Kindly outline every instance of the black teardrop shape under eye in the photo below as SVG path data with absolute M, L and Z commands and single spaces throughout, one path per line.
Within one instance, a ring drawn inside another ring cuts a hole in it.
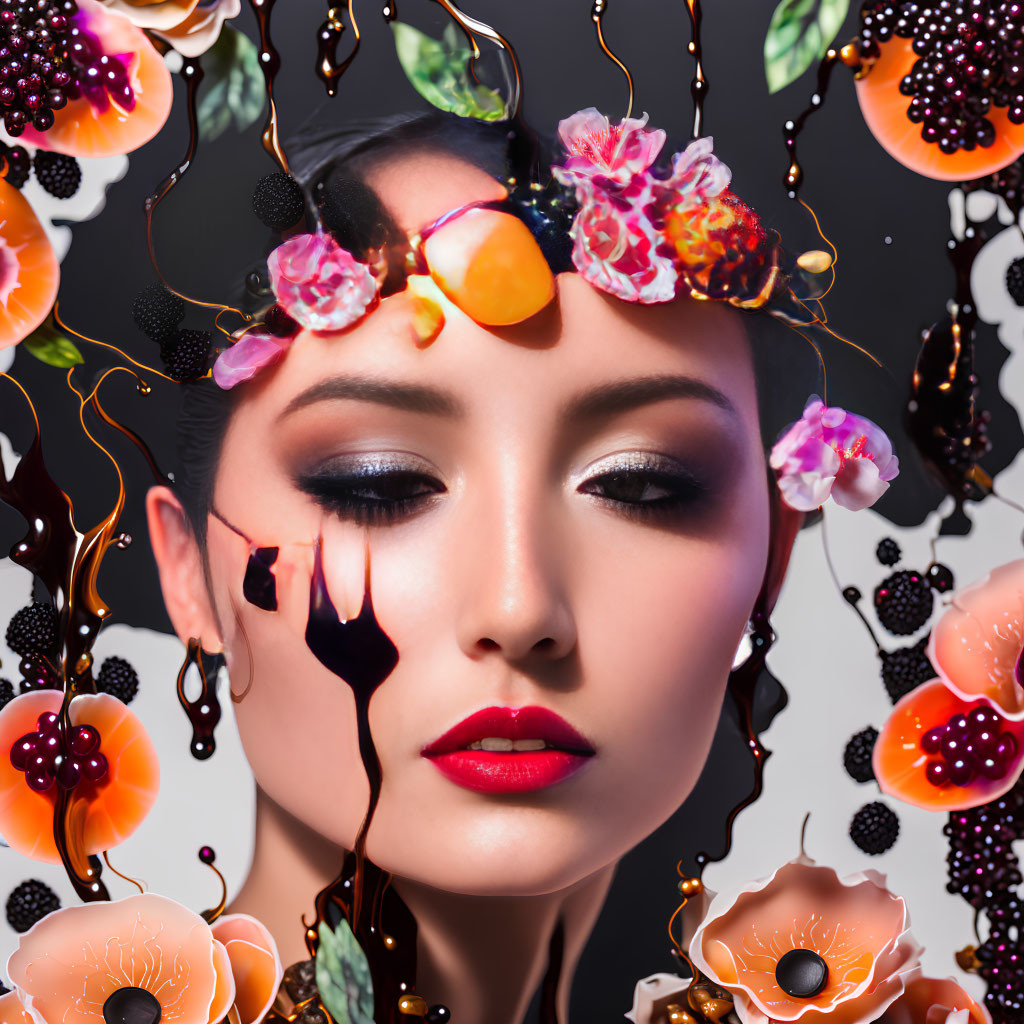
M 266 611 L 277 611 L 276 581 L 271 568 L 276 562 L 279 552 L 278 546 L 268 548 L 256 548 L 250 554 L 242 586 L 243 595 L 249 603 Z
M 154 995 L 145 989 L 134 986 L 125 986 L 114 991 L 103 1004 L 102 1013 L 105 1024 L 159 1024 L 162 1012 L 161 1005 Z

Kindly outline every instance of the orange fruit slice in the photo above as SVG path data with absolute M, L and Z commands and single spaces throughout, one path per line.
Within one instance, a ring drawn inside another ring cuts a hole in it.
M 122 109 L 112 100 L 104 111 L 97 108 L 84 96 L 70 101 L 63 109 L 56 111 L 54 124 L 47 132 L 39 132 L 29 126 L 21 139 L 38 147 L 78 157 L 102 157 L 130 153 L 153 138 L 166 121 L 170 111 L 173 93 L 171 77 L 161 56 L 143 33 L 125 16 L 109 11 L 95 0 L 79 0 L 80 23 L 99 39 L 105 54 L 113 56 L 130 55 L 129 78 L 135 101 L 131 110 Z
M 479 208 L 466 211 L 438 229 L 426 239 L 423 249 L 430 274 L 446 296 L 476 322 L 486 326 L 505 326 L 519 323 L 540 311 L 555 297 L 555 287 L 553 274 L 535 238 L 523 222 L 510 213 Z
M 54 251 L 41 225 L 28 202 L 18 190 L 4 181 L 0 181 L 0 349 L 17 344 L 38 327 L 48 314 L 56 299 L 59 280 L 59 265 Z
M 910 39 L 894 38 L 881 45 L 881 54 L 868 73 L 856 82 L 857 96 L 865 122 L 876 139 L 892 157 L 913 171 L 930 178 L 947 181 L 967 181 L 986 176 L 1008 165 L 1024 152 L 1024 126 L 1010 123 L 1005 108 L 992 107 L 988 115 L 996 130 L 996 142 L 990 147 L 977 147 L 973 151 L 959 150 L 952 154 L 943 153 L 937 144 L 926 142 L 921 136 L 921 125 L 911 122 L 905 114 L 911 99 L 899 92 L 900 80 L 911 71 L 916 59 Z

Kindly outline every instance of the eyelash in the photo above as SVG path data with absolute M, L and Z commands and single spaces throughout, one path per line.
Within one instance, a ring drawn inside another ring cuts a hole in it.
M 370 470 L 351 473 L 315 473 L 298 477 L 297 485 L 327 512 L 362 525 L 390 525 L 410 515 L 434 494 L 444 493 L 443 484 L 429 476 L 409 469 Z M 623 513 L 635 519 L 669 518 L 696 502 L 707 492 L 706 486 L 685 470 L 667 470 L 652 462 L 638 461 L 629 466 L 620 466 L 592 477 L 580 486 L 581 493 L 594 493 L 583 488 L 597 485 L 606 488 L 616 483 L 629 489 L 641 488 L 641 494 L 650 486 L 669 492 L 660 497 L 642 500 L 594 495 L 603 501 L 620 506 Z M 365 497 L 367 492 L 408 489 L 418 483 L 427 487 L 416 493 L 400 494 L 396 497 Z

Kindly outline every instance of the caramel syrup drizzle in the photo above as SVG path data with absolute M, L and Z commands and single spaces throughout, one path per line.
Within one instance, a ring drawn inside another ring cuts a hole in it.
M 694 139 L 701 137 L 703 132 L 704 103 L 709 91 L 709 85 L 703 71 L 703 57 L 701 45 L 701 34 L 702 14 L 699 0 L 686 0 L 686 4 L 691 26 L 691 39 L 687 46 L 687 51 L 695 59 L 695 71 L 690 90 L 694 106 L 694 118 L 692 135 Z
M 361 35 L 353 10 L 353 0 L 347 0 L 347 12 L 354 36 L 354 45 L 352 51 L 344 60 L 339 62 L 337 56 L 337 48 L 342 38 L 345 28 L 342 16 L 342 8 L 333 6 L 328 10 L 327 19 L 318 30 L 318 54 L 316 72 L 324 84 L 328 97 L 336 96 L 338 82 L 355 58 L 361 43 Z
M 278 112 L 273 90 L 275 78 L 281 66 L 280 56 L 272 41 L 270 29 L 271 17 L 276 0 L 248 0 L 257 20 L 260 38 L 259 53 L 260 64 L 263 71 L 269 110 L 262 136 L 263 145 L 268 154 L 273 158 L 284 173 L 290 173 L 288 162 L 280 143 Z
M 603 33 L 603 20 L 611 0 L 594 0 L 591 10 L 591 19 L 594 24 L 599 45 L 606 56 L 621 69 L 626 79 L 628 90 L 628 102 L 625 117 L 630 118 L 632 113 L 634 98 L 634 85 L 632 76 L 628 68 L 624 63 L 608 46 Z

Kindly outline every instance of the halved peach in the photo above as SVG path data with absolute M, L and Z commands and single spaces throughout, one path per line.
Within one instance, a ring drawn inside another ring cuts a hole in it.
M 132 109 L 127 111 L 112 101 L 102 111 L 84 96 L 70 101 L 63 109 L 56 111 L 54 125 L 44 133 L 28 127 L 21 139 L 41 148 L 52 150 L 78 157 L 104 157 L 132 152 L 153 138 L 164 124 L 170 112 L 173 93 L 171 78 L 163 59 L 144 34 L 123 15 L 109 11 L 96 0 L 78 0 L 79 13 L 75 20 L 100 40 L 105 54 L 119 57 L 130 56 L 129 78 L 134 98 Z
M 30 205 L 18 190 L 0 179 L 0 349 L 15 345 L 31 333 L 46 318 L 56 299 L 59 281 L 59 264 L 52 246 Z
M 446 296 L 476 322 L 486 326 L 506 326 L 519 323 L 539 312 L 555 297 L 554 276 L 534 236 L 523 222 L 510 213 L 478 207 L 460 214 L 428 236 L 423 248 L 430 274 Z
M 154 804 L 159 787 L 159 767 L 156 751 L 139 718 L 118 699 L 107 694 L 81 695 L 71 702 L 70 715 L 72 725 L 92 724 L 100 734 L 100 751 L 108 761 L 107 775 L 97 783 L 83 782 L 71 792 L 73 828 L 80 833 L 81 851 L 89 855 L 107 850 L 125 840 L 141 824 Z M 53 836 L 54 789 L 40 793 L 30 788 L 25 775 L 11 764 L 10 751 L 19 738 L 35 731 L 39 715 L 58 712 L 64 695 L 58 690 L 29 692 L 13 699 L 0 712 L 0 833 L 11 848 L 32 859 L 56 864 L 60 859 Z
M 936 679 L 912 690 L 897 702 L 874 744 L 873 763 L 875 775 L 882 792 L 926 810 L 948 811 L 963 810 L 990 802 L 1012 789 L 1024 769 L 1024 723 L 1004 720 L 1002 728 L 1014 736 L 1018 752 L 1002 777 L 993 780 L 980 775 L 967 785 L 936 785 L 928 780 L 926 773 L 928 762 L 935 757 L 924 752 L 920 743 L 926 733 L 978 705 L 979 701 L 964 701 L 950 690 L 942 680 Z
M 1024 152 L 1024 125 L 1015 125 L 1008 120 L 1006 108 L 992 107 L 988 115 L 996 130 L 996 142 L 990 147 L 977 147 L 973 151 L 959 150 L 951 154 L 943 153 L 937 144 L 926 142 L 921 136 L 921 125 L 912 122 L 905 116 L 911 99 L 899 91 L 900 80 L 911 71 L 916 59 L 910 39 L 894 38 L 881 45 L 881 53 L 866 75 L 856 82 L 857 96 L 864 119 L 875 138 L 892 157 L 910 169 L 929 178 L 947 181 L 966 181 L 986 176 L 1008 165 Z

